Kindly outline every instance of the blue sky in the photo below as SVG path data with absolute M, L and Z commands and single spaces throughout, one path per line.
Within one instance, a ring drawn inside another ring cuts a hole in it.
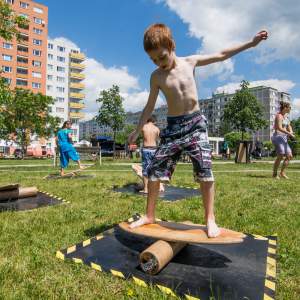
M 86 68 L 87 116 L 91 116 L 98 110 L 95 101 L 101 89 L 108 88 L 113 84 L 118 84 L 121 88 L 126 110 L 136 111 L 143 108 L 149 91 L 149 76 L 155 67 L 149 59 L 143 49 L 142 41 L 144 29 L 152 23 L 161 22 L 167 24 L 172 30 L 176 45 L 176 52 L 178 56 L 183 56 L 198 53 L 211 53 L 250 39 L 261 29 L 267 29 L 270 33 L 269 40 L 262 45 L 238 55 L 226 62 L 203 68 L 198 68 L 196 76 L 199 98 L 208 98 L 215 89 L 232 91 L 242 79 L 246 79 L 254 84 L 262 81 L 281 90 L 291 93 L 294 105 L 293 110 L 295 116 L 300 114 L 300 23 L 299 19 L 300 11 L 299 1 L 295 0 L 280 1 L 262 0 L 257 3 L 240 3 L 236 1 L 183 0 L 106 0 L 86 2 L 87 6 L 72 0 L 59 1 L 55 0 L 44 0 L 39 2 L 49 6 L 49 37 L 54 38 L 63 38 L 77 45 L 87 55 Z M 157 102 L 158 106 L 164 103 L 162 95 Z

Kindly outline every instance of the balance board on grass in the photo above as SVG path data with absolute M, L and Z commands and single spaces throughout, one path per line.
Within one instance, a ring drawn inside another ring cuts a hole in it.
M 133 229 L 130 228 L 130 223 L 126 222 L 119 223 L 119 227 L 123 230 L 132 234 L 144 236 L 158 240 L 140 254 L 140 265 L 143 271 L 152 275 L 156 274 L 180 251 L 189 243 L 214 244 L 224 244 L 241 243 L 246 236 L 242 233 L 223 228 L 221 228 L 221 232 L 219 236 L 214 238 L 208 238 L 206 230 L 206 226 L 198 224 L 188 223 L 182 223 L 159 221 L 158 222 L 141 226 Z

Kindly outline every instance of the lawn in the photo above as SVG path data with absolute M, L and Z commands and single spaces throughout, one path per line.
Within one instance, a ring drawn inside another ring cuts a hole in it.
M 112 185 L 122 185 L 137 180 L 127 163 L 120 165 L 106 161 L 100 166 L 95 166 L 83 172 L 86 174 L 96 174 L 95 178 L 82 180 L 42 180 L 43 176 L 55 172 L 50 160 L 34 161 L 0 161 L 0 184 L 19 183 L 25 186 L 35 185 L 41 190 L 45 190 L 67 200 L 70 204 L 39 209 L 29 212 L 9 212 L 1 213 L 0 224 L 0 299 L 169 299 L 156 288 L 146 289 L 135 285 L 131 280 L 126 281 L 94 270 L 86 266 L 59 260 L 55 257 L 56 251 L 78 243 L 100 233 L 103 228 L 109 227 L 129 217 L 136 212 L 144 212 L 145 201 L 140 197 L 119 194 L 111 191 Z M 276 291 L 276 299 L 299 300 L 300 286 L 299 251 L 300 221 L 300 186 L 299 182 L 300 164 L 292 164 L 288 170 L 289 180 L 275 180 L 270 177 L 272 165 L 267 163 L 243 164 L 213 164 L 216 181 L 216 210 L 217 220 L 220 225 L 237 231 L 262 235 L 278 234 L 278 271 Z M 198 198 L 192 198 L 174 203 L 158 202 L 157 209 L 157 217 L 177 221 L 190 220 L 196 223 L 203 223 L 203 208 Z M 192 178 L 191 165 L 181 164 L 177 167 L 173 180 L 174 184 L 189 187 L 197 187 Z

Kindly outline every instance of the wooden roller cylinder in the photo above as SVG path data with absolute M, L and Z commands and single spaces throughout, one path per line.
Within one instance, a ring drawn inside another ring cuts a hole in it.
M 143 271 L 148 274 L 153 275 L 157 274 L 162 268 L 168 264 L 171 260 L 180 250 L 186 246 L 186 243 L 178 242 L 169 242 L 161 240 L 158 240 L 142 252 L 139 257 L 140 261 L 140 265 Z
M 5 201 L 14 200 L 22 198 L 33 197 L 37 195 L 38 191 L 39 190 L 35 187 L 28 187 L 24 188 L 20 187 L 19 188 L 10 190 L 4 190 L 0 191 L 0 201 Z

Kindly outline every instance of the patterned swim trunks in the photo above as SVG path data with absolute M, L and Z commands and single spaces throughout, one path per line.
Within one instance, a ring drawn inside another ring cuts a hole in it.
M 146 147 L 142 148 L 142 172 L 143 176 L 148 177 L 148 170 L 150 165 L 152 161 L 156 151 L 156 147 Z
M 207 130 L 207 120 L 199 111 L 191 114 L 175 117 L 167 117 L 167 126 L 161 133 L 161 142 L 148 169 L 148 176 L 151 181 L 155 181 L 159 180 L 166 183 L 170 182 L 173 173 L 177 162 L 179 160 L 182 153 L 186 153 L 190 157 L 193 164 L 193 171 L 195 182 L 208 181 L 214 181 L 213 174 L 211 168 L 211 150 L 208 139 Z

